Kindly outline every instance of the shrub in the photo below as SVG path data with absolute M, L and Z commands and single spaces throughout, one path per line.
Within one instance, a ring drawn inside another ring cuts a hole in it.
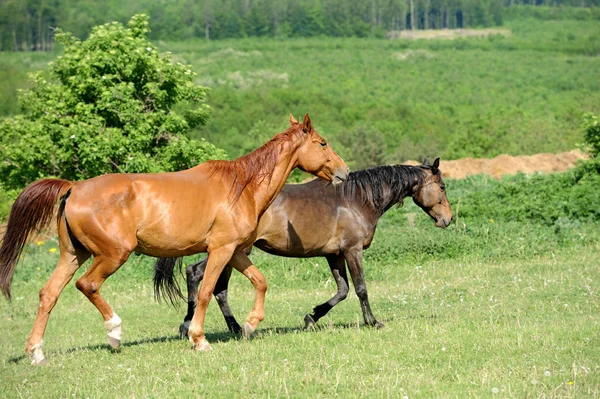
M 169 171 L 186 168 L 208 159 L 223 158 L 225 153 L 205 141 L 193 141 L 184 135 L 188 129 L 206 123 L 210 111 L 205 102 L 207 89 L 193 84 L 193 73 L 189 66 L 172 63 L 169 54 L 161 55 L 147 39 L 148 19 L 145 15 L 136 15 L 130 21 L 127 28 L 118 23 L 107 24 L 95 27 L 87 40 L 81 42 L 69 33 L 56 32 L 56 40 L 64 45 L 64 54 L 51 64 L 51 79 L 47 80 L 39 73 L 32 75 L 32 88 L 19 93 L 23 114 L 0 121 L 1 148 L 0 179 L 5 189 L 18 189 L 41 177 L 52 176 L 73 180 L 83 179 L 111 172 L 150 172 Z M 185 103 L 187 110 L 180 115 L 171 108 L 178 103 Z

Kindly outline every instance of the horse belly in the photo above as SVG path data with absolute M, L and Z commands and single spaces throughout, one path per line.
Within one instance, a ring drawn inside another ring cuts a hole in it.
M 168 189 L 160 193 L 154 193 L 139 209 L 137 216 L 137 233 L 138 247 L 136 251 L 153 256 L 170 257 L 189 255 L 206 251 L 209 234 L 215 219 L 215 207 L 209 196 L 200 194 L 196 191 L 180 192 L 176 195 L 172 195 Z

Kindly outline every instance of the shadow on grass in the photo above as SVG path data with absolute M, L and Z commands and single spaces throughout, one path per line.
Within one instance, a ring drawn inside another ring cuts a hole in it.
M 312 327 L 307 330 L 299 326 L 271 327 L 257 330 L 252 339 L 259 339 L 267 336 L 305 333 L 315 333 L 348 329 L 377 329 L 361 323 L 354 322 L 340 323 L 329 323 L 323 322 Z M 133 347 L 157 343 L 164 343 L 183 340 L 187 341 L 187 337 L 182 337 L 175 335 L 140 339 L 132 341 L 126 341 L 121 344 L 121 348 Z M 70 348 L 46 353 L 50 356 L 58 354 L 67 354 L 82 351 L 91 351 L 105 349 L 118 353 L 121 349 L 113 350 L 107 343 L 97 344 Z M 206 333 L 206 338 L 209 342 L 218 343 L 244 339 L 239 335 L 226 331 L 213 333 Z M 8 358 L 8 362 L 15 364 L 28 359 L 28 355 L 21 355 Z M 384 319 L 384 323 L 391 321 Z

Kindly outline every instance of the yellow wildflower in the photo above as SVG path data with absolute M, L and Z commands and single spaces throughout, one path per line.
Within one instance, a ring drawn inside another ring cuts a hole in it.
M 40 246 L 44 244 L 44 241 L 38 241 L 36 242 L 37 246 Z
M 572 385 L 575 383 L 573 381 L 569 381 L 568 384 L 568 385 Z
M 52 248 L 51 248 L 47 251 L 50 253 L 55 253 L 57 250 L 58 249 L 54 247 Z

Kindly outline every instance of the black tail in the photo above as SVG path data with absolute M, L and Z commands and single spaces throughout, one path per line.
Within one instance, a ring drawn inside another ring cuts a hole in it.
M 174 272 L 175 268 L 181 269 L 183 265 L 183 258 L 179 257 L 180 258 L 158 258 L 155 265 L 154 276 L 154 295 L 156 300 L 160 302 L 161 298 L 171 303 L 175 308 L 179 304 L 178 300 L 181 299 L 187 300 L 182 293 L 179 283 Z

